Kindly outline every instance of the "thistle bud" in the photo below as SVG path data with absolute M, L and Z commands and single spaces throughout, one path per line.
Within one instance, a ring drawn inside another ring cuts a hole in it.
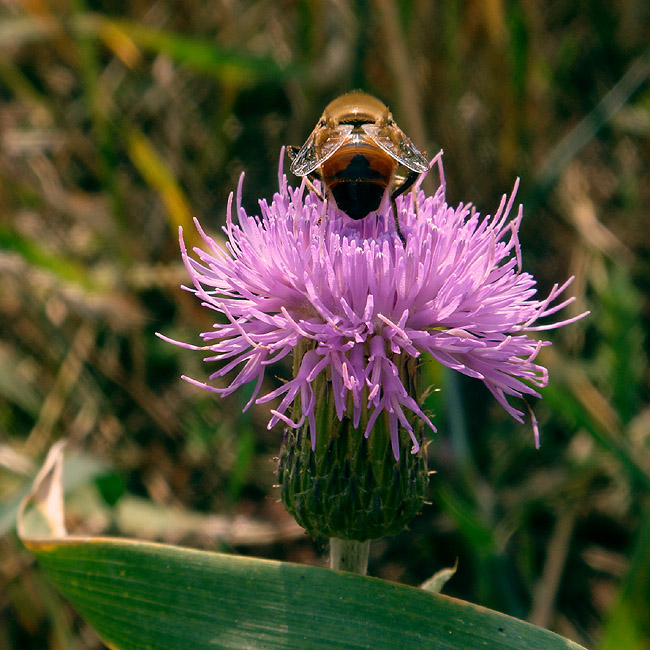
M 298 523 L 315 536 L 363 541 L 396 534 L 404 528 L 423 505 L 428 477 L 425 445 L 421 443 L 413 454 L 413 441 L 408 433 L 399 434 L 397 451 L 393 445 L 387 412 L 378 417 L 368 435 L 364 435 L 365 425 L 356 427 L 349 417 L 338 418 L 333 403 L 331 382 L 320 376 L 315 383 L 315 424 L 318 434 L 314 438 L 308 423 L 285 430 L 278 471 L 283 503 Z M 416 375 L 412 358 L 405 369 L 411 381 Z M 418 438 L 422 436 L 422 427 L 415 424 Z

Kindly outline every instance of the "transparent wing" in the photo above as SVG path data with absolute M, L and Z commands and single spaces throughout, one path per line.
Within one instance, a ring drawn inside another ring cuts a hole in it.
M 398 127 L 394 126 L 390 128 L 371 124 L 363 124 L 362 129 L 372 140 L 377 145 L 401 164 L 411 170 L 420 173 L 422 173 L 428 170 L 429 164 L 427 159 Z
M 297 153 L 290 166 L 291 172 L 298 176 L 305 176 L 311 173 L 339 149 L 353 130 L 353 125 L 340 125 L 333 128 L 317 127 Z M 327 130 L 327 136 L 324 137 L 323 130 Z

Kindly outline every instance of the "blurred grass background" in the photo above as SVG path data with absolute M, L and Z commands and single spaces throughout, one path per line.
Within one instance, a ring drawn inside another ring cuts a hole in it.
M 93 633 L 42 577 L 13 530 L 15 508 L 53 440 L 71 439 L 68 468 L 70 525 L 84 532 L 128 535 L 307 563 L 323 563 L 324 543 L 302 535 L 278 502 L 273 469 L 282 431 L 266 431 L 267 405 L 242 415 L 246 394 L 220 400 L 179 380 L 181 373 L 204 379 L 209 372 L 199 355 L 159 341 L 155 331 L 193 343 L 212 320 L 179 285 L 187 280 L 178 252 L 176 229 L 182 224 L 191 237 L 193 215 L 215 235 L 223 224 L 227 197 L 245 169 L 244 201 L 249 211 L 276 189 L 278 157 L 282 144 L 302 144 L 328 100 L 359 87 L 386 100 L 403 130 L 431 156 L 443 147 L 450 202 L 472 201 L 487 214 L 520 175 L 525 214 L 521 236 L 525 269 L 537 275 L 541 293 L 573 274 L 571 314 L 590 308 L 591 317 L 551 335 L 555 345 L 541 354 L 552 381 L 535 407 L 542 429 L 542 449 L 534 450 L 532 431 L 509 420 L 481 385 L 427 365 L 428 380 L 441 390 L 428 398 L 440 432 L 430 445 L 431 503 L 402 535 L 372 544 L 370 573 L 414 585 L 458 559 L 458 570 L 444 592 L 535 622 L 598 650 L 650 648 L 650 429 L 647 297 L 650 285 L 650 6 L 646 0 L 458 1 L 207 1 L 3 0 L 0 4 L 0 648 L 82 650 L 103 648 Z M 269 386 L 290 370 L 279 367 Z

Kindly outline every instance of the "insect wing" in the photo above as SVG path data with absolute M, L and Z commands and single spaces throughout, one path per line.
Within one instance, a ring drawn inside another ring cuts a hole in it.
M 372 124 L 363 124 L 362 129 L 372 140 L 377 145 L 401 164 L 411 170 L 420 173 L 426 172 L 430 166 L 427 159 L 398 127 L 394 126 L 389 128 Z
M 336 127 L 326 129 L 327 133 L 325 138 L 323 134 L 324 128 L 318 127 L 314 130 L 306 142 L 300 149 L 291 163 L 291 172 L 298 176 L 305 176 L 311 173 L 339 149 L 351 133 L 354 127 L 351 125 L 340 125 Z

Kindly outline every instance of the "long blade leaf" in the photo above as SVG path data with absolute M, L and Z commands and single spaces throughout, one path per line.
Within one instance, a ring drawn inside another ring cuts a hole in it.
M 26 546 L 34 552 L 52 581 L 97 631 L 108 646 L 116 650 L 311 649 L 416 649 L 457 650 L 475 648 L 502 650 L 578 650 L 581 646 L 522 621 L 461 601 L 382 580 L 318 568 L 121 539 L 68 537 L 62 529 L 61 448 L 54 449 L 22 509 L 18 528 Z M 41 536 L 44 522 L 57 537 Z

